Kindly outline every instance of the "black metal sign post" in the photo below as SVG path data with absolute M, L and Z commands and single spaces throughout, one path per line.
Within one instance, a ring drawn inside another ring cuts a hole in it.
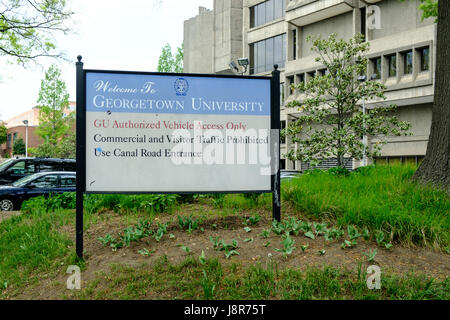
M 83 64 L 81 61 L 82 57 L 78 55 L 76 65 L 76 178 L 76 254 L 81 260 L 83 257 L 83 197 L 85 190 L 85 125 L 86 104 L 85 103 L 85 72 L 83 68 Z
M 281 218 L 281 204 L 280 181 L 280 131 L 281 127 L 280 122 L 280 72 L 278 69 L 278 65 L 274 65 L 274 69 L 272 73 L 271 86 L 271 136 L 275 141 L 272 142 L 271 154 L 272 172 L 272 205 L 273 219 L 279 222 Z

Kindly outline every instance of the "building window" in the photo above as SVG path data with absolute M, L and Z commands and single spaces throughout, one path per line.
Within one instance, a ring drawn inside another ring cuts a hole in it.
M 280 170 L 285 170 L 286 168 L 286 159 L 280 159 Z
M 376 77 L 373 79 L 381 79 L 381 57 L 379 57 L 371 60 L 372 62 L 373 73 Z
M 251 28 L 259 26 L 284 16 L 285 8 L 285 0 L 269 0 L 254 6 L 250 8 L 250 26 Z
M 297 83 L 300 84 L 305 83 L 305 74 L 303 73 L 299 74 L 297 76 Z
M 292 29 L 293 42 L 292 40 L 293 44 L 292 50 L 293 54 L 293 60 L 296 60 L 297 56 L 296 57 L 297 51 L 297 31 L 295 28 L 293 31 Z
M 307 72 L 307 76 L 308 80 L 313 79 L 315 76 L 315 71 L 309 71 L 311 72 Z
M 286 120 L 282 120 L 280 124 L 281 131 L 282 129 L 283 131 L 286 127 Z M 284 136 L 282 138 L 280 135 L 280 138 L 281 144 L 285 144 L 286 142 L 286 140 Z
M 288 76 L 290 77 L 286 77 L 287 87 L 288 85 L 288 95 L 292 95 L 294 92 L 294 90 L 292 88 L 292 84 L 294 84 L 294 76 Z
M 362 7 L 364 8 L 360 8 L 360 24 L 361 28 L 360 32 L 363 36 L 364 41 L 366 38 L 366 18 L 367 20 L 366 13 L 366 7 Z
M 17 140 L 17 134 L 18 136 L 17 132 L 15 133 L 13 133 L 13 142 Z
M 388 68 L 388 76 L 391 77 L 396 77 L 397 73 L 397 61 L 395 53 L 394 55 L 387 56 Z
M 285 101 L 285 85 L 284 83 L 280 83 L 280 106 L 284 106 L 283 105 Z
M 429 53 L 430 55 L 429 47 L 425 47 L 427 48 L 422 48 L 418 50 L 420 57 L 420 71 L 426 71 L 430 70 L 430 58 Z
M 327 69 L 321 69 L 319 70 L 318 71 L 318 75 L 321 76 L 325 76 L 326 74 Z
M 270 38 L 251 44 L 250 45 L 250 74 L 255 74 L 273 70 L 274 64 L 278 64 L 279 68 L 283 68 L 285 63 L 286 57 L 285 47 L 286 45 L 286 33 L 278 36 Z
M 385 157 L 378 157 L 374 158 L 374 161 L 376 165 L 401 165 L 399 164 L 408 165 L 420 165 L 424 158 L 424 156 L 401 156 L 391 157 L 387 156 Z
M 404 74 L 412 74 L 413 70 L 413 54 L 412 50 L 410 51 L 408 51 L 403 54 L 404 64 Z

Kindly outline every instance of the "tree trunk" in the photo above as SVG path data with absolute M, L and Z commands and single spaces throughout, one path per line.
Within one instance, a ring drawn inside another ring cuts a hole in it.
M 450 31 L 450 1 L 438 1 L 437 47 L 436 58 L 434 102 L 432 112 L 432 121 L 430 134 L 425 158 L 413 177 L 414 179 L 424 183 L 431 183 L 436 186 L 440 186 L 450 192 Z

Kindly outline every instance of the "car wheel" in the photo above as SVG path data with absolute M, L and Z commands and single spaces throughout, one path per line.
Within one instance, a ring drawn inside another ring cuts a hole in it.
M 0 210 L 5 211 L 12 211 L 14 209 L 14 205 L 12 201 L 9 199 L 1 199 L 0 202 Z

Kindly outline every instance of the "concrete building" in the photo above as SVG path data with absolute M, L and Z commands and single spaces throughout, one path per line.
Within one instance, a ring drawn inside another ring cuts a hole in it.
M 184 72 L 215 73 L 232 73 L 228 63 L 241 57 L 248 57 L 250 61 L 249 75 L 269 75 L 275 63 L 280 66 L 283 104 L 295 99 L 302 99 L 295 91 L 290 90 L 290 84 L 308 80 L 316 74 L 324 71 L 323 67 L 315 61 L 315 56 L 311 51 L 311 43 L 306 40 L 308 36 L 321 35 L 325 37 L 336 32 L 340 38 L 347 39 L 358 33 L 362 33 L 370 44 L 368 75 L 377 74 L 377 80 L 386 85 L 387 104 L 398 104 L 398 118 L 411 122 L 412 135 L 405 137 L 389 137 L 381 152 L 381 156 L 374 160 L 378 163 L 412 162 L 417 164 L 424 157 L 431 125 L 431 112 L 433 100 L 436 41 L 436 26 L 432 18 L 421 21 L 420 0 L 407 1 L 390 0 L 214 0 L 213 10 L 201 9 L 199 15 L 185 22 L 184 39 L 185 51 Z M 282 128 L 300 114 L 293 108 L 283 107 L 281 111 Z M 283 169 L 300 170 L 309 168 L 308 164 L 283 159 L 281 165 Z M 288 139 L 282 146 L 282 155 L 295 146 Z M 331 159 L 323 163 L 324 167 L 335 165 L 335 161 Z M 361 165 L 356 161 L 349 161 L 352 168 Z M 376 138 L 369 138 L 369 145 L 377 142 Z M 373 102 L 368 101 L 367 108 L 374 106 Z

